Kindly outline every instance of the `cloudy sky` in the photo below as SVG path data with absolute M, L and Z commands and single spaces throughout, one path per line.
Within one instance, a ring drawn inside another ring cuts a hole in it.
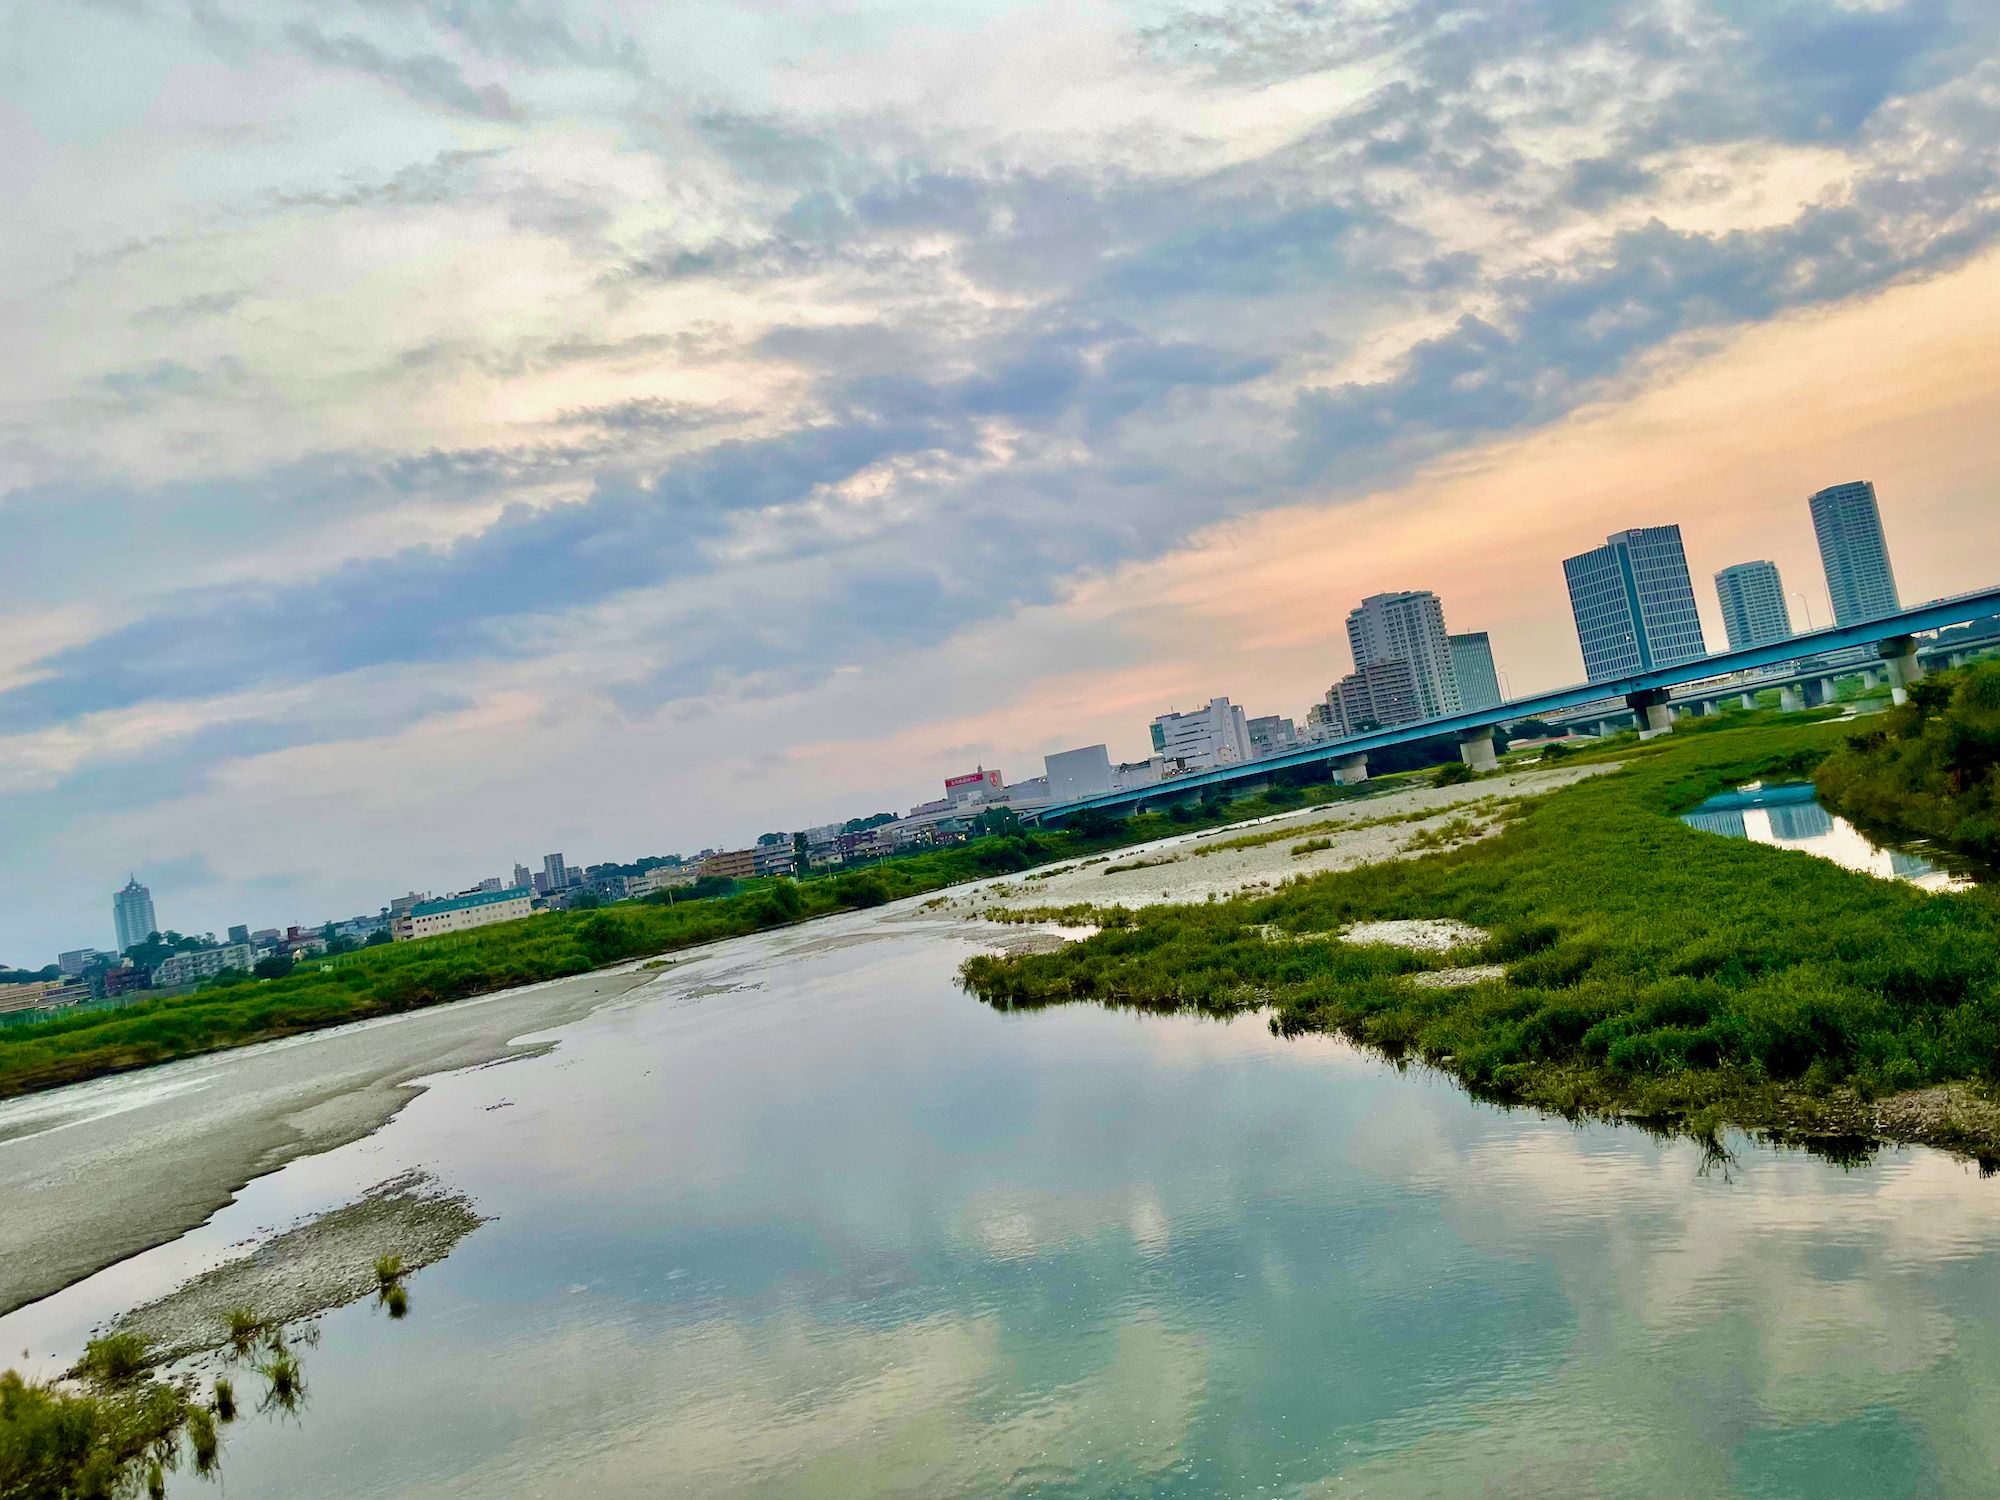
M 1100 739 L 1136 757 L 1152 714 L 1219 694 L 1295 717 L 1346 668 L 1344 611 L 1379 588 L 1434 587 L 1454 629 L 1488 628 L 1515 691 L 1581 677 L 1558 561 L 1623 525 L 1679 521 L 1696 572 L 1768 555 L 1819 622 L 1828 615 L 1803 497 L 1826 482 L 1875 479 L 1906 598 L 1968 589 L 2000 574 L 2000 9 L 1988 1 L 1196 0 L 1141 3 L 519 0 L 0 0 L 0 809 L 0 962 L 110 941 L 109 894 L 135 868 L 173 927 L 322 921 L 564 852 L 577 861 L 691 849 L 919 800 L 975 761 L 1029 776 L 1045 751 Z

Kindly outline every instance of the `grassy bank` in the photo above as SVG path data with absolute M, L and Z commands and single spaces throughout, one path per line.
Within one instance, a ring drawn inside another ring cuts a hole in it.
M 1524 806 L 1500 835 L 1444 853 L 1300 880 L 1269 896 L 1122 914 L 1100 934 L 1057 953 L 970 961 L 963 977 L 982 999 L 1010 1007 L 1076 1001 L 1226 1012 L 1270 1004 L 1283 1031 L 1325 1030 L 1447 1070 L 1484 1096 L 1572 1113 L 1641 1117 L 1706 1135 L 1725 1123 L 1817 1138 L 1887 1132 L 1988 1153 L 2000 1152 L 2000 1115 L 1988 1101 L 2000 1074 L 2000 905 L 1989 890 L 1939 897 L 1843 870 L 1821 859 L 1692 830 L 1674 816 L 1714 792 L 1751 779 L 1806 776 L 1843 742 L 1844 729 L 1793 722 L 1684 731 L 1633 755 L 1625 769 Z M 1441 957 L 1339 942 L 1334 934 L 1357 920 L 1454 917 L 1490 931 L 1491 941 Z M 1456 989 L 1413 985 L 1419 970 L 1501 963 L 1506 977 Z M 1932 1107 L 1878 1112 L 1873 1101 L 1945 1085 Z
M 193 994 L 0 1029 L 0 1098 L 61 1085 L 109 1073 L 588 972 L 624 960 L 653 956 L 944 888 L 1180 832 L 1355 795 L 1347 789 L 1327 785 L 1283 788 L 1230 802 L 1211 802 L 1080 829 L 990 836 L 948 849 L 881 861 L 864 869 L 804 879 L 755 882 L 733 895 L 670 904 L 627 902 L 593 911 L 558 912 L 415 942 L 373 947 L 334 958 L 307 961 L 286 978 L 211 986 Z
M 1982 861 L 2000 863 L 2000 661 L 1987 661 L 1959 671 L 1938 674 L 1913 685 L 1909 703 L 1879 716 L 1820 767 L 1816 779 L 1823 804 L 1865 827 L 1887 833 L 1923 837 Z

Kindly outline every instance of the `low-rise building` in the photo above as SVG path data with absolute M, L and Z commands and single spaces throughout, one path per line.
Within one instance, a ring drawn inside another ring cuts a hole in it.
M 527 889 L 515 887 L 493 892 L 474 892 L 441 900 L 418 902 L 392 921 L 392 936 L 399 941 L 407 941 L 529 917 L 532 912 L 532 895 Z
M 655 867 L 637 876 L 628 877 L 626 881 L 627 896 L 635 898 L 642 897 L 661 891 L 676 889 L 691 885 L 697 877 L 694 866 L 676 865 L 664 865 Z
M 1260 759 L 1282 754 L 1299 746 L 1299 737 L 1292 719 L 1276 715 L 1265 715 L 1248 720 L 1247 726 L 1253 757 Z
M 720 851 L 704 856 L 698 868 L 700 877 L 717 877 L 740 880 L 753 878 L 756 873 L 756 848 L 747 848 L 733 851 Z
M 231 969 L 249 971 L 255 963 L 254 951 L 248 944 L 226 944 L 215 947 L 174 954 L 152 969 L 151 983 L 155 987 L 171 987 L 211 978 Z

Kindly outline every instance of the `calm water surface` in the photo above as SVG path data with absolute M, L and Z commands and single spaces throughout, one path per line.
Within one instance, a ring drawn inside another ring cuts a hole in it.
M 1814 786 L 1808 782 L 1750 786 L 1712 798 L 1681 817 L 1683 822 L 1706 831 L 1808 853 L 1859 872 L 1910 883 L 1933 891 L 1964 890 L 1976 883 L 1969 873 L 1942 867 L 1924 854 L 1877 844 L 1846 820 L 1827 811 L 1819 804 Z
M 1482 1107 L 1434 1076 L 1401 1073 L 1329 1040 L 1279 1041 L 1254 1017 L 1229 1023 L 1074 1009 L 997 1014 L 954 987 L 967 936 L 874 914 L 740 944 L 675 969 L 637 999 L 566 1030 L 552 1054 L 446 1077 L 375 1137 L 260 1180 L 206 1229 L 0 1322 L 0 1338 L 46 1350 L 222 1246 L 414 1164 L 471 1193 L 495 1219 L 413 1281 L 407 1323 L 360 1305 L 326 1318 L 300 1418 L 241 1420 L 228 1437 L 226 1490 L 240 1497 L 752 1496 L 1993 1495 L 2000 1485 L 2000 1186 L 1932 1152 L 1893 1153 L 1858 1171 L 1743 1144 L 1733 1167 L 1705 1172 L 1694 1147 Z

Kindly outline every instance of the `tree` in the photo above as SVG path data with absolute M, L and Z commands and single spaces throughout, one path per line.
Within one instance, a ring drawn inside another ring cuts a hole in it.
M 975 833 L 983 835 L 999 835 L 1004 836 L 1018 834 L 1022 828 L 1021 818 L 1010 808 L 996 807 L 981 812 L 973 821 L 972 827 Z
M 256 962 L 251 973 L 258 979 L 278 979 L 286 977 L 293 971 L 293 961 L 288 955 L 274 954 Z
M 784 832 L 770 832 L 759 835 L 756 841 L 758 847 L 772 847 L 786 842 L 787 836 Z
M 393 941 L 393 934 L 386 926 L 375 930 L 369 934 L 365 945 L 370 947 L 387 944 Z
M 810 865 L 809 841 L 805 831 L 797 831 L 792 836 L 792 844 L 795 875 L 802 876 L 808 872 Z

